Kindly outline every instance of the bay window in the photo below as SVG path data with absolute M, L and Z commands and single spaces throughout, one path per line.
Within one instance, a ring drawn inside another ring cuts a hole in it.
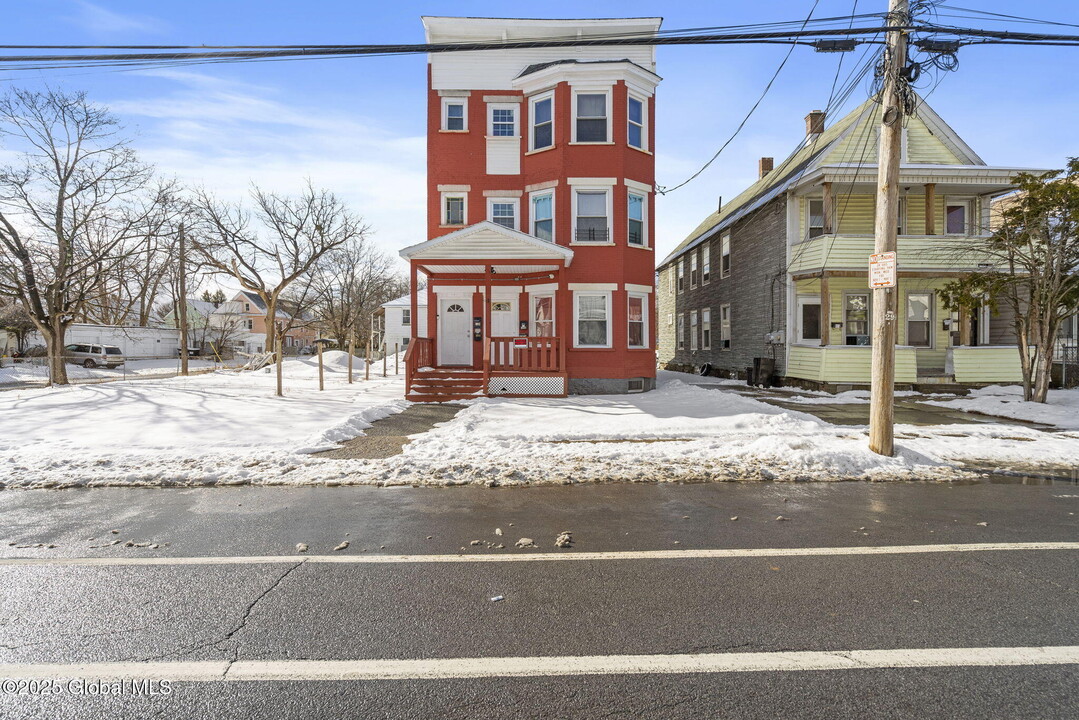
M 868 293 L 847 293 L 844 298 L 845 345 L 870 345 L 869 322 L 869 316 L 870 306 Z
M 628 297 L 627 312 L 628 328 L 627 343 L 630 348 L 644 348 L 648 346 L 647 328 L 648 322 L 648 314 L 647 295 L 631 294 Z
M 530 150 L 538 150 L 550 147 L 554 145 L 553 95 L 549 94 L 535 98 L 530 101 L 531 113 Z
M 645 104 L 643 100 L 629 95 L 628 101 L 627 116 L 627 142 L 629 146 L 639 149 L 645 150 Z
M 575 194 L 576 213 L 575 222 L 575 234 L 574 238 L 576 242 L 607 242 L 609 238 L 608 223 L 608 190 L 578 190 Z
M 553 206 L 554 199 L 553 191 L 531 196 L 531 235 L 549 242 L 554 242 Z
M 574 295 L 575 313 L 575 332 L 574 343 L 575 347 L 582 347 L 605 348 L 611 346 L 611 327 L 609 322 L 610 304 L 610 293 L 597 293 L 579 292 Z
M 574 141 L 581 143 L 605 143 L 609 141 L 608 130 L 607 93 L 579 93 L 574 96 L 575 106 L 575 134 Z
M 907 295 L 907 345 L 917 347 L 932 347 L 932 294 L 926 293 L 912 293 Z
M 824 203 L 823 199 L 809 199 L 807 202 L 807 238 L 812 239 L 823 235 L 825 230 Z
M 628 245 L 644 246 L 647 244 L 645 236 L 645 218 L 644 211 L 646 199 L 643 195 L 631 192 L 628 195 Z

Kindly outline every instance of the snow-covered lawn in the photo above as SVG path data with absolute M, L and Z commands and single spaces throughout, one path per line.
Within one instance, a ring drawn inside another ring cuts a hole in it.
M 1022 388 L 1017 386 L 990 386 L 972 391 L 968 396 L 949 401 L 935 400 L 927 403 L 948 408 L 1052 425 L 1062 429 L 1079 430 L 1079 389 L 1057 390 L 1049 390 L 1046 404 L 1023 402 Z
M 631 481 L 902 479 L 949 479 L 964 464 L 1024 468 L 1072 465 L 1079 454 L 1079 433 L 1048 433 L 1029 428 L 994 424 L 897 427 L 899 456 L 885 459 L 868 451 L 865 428 L 833 426 L 805 413 L 779 408 L 719 387 L 697 387 L 693 376 L 660 372 L 659 388 L 647 394 L 536 399 L 484 398 L 470 401 L 455 419 L 413 439 L 401 455 L 383 460 L 337 460 L 310 454 L 361 434 L 371 421 L 405 409 L 402 376 L 380 379 L 377 365 L 372 380 L 346 384 L 344 353 L 327 353 L 327 391 L 319 392 L 314 358 L 286 362 L 285 398 L 273 397 L 274 374 L 223 372 L 191 377 L 0 392 L 0 480 L 9 487 L 52 487 L 112 484 L 167 485 L 256 483 L 275 484 L 493 484 Z
M 130 360 L 122 366 L 112 369 L 101 367 L 89 369 L 73 364 L 67 364 L 69 380 L 92 380 L 122 379 L 127 376 L 148 376 L 171 373 L 178 373 L 180 369 L 179 359 L 148 359 L 146 360 Z M 48 369 L 45 365 L 22 363 L 8 365 L 5 360 L 5 367 L 0 368 L 0 388 L 6 383 L 21 383 L 28 382 L 43 383 L 48 380 Z M 189 361 L 189 369 L 193 371 L 207 371 L 215 368 L 215 361 L 192 357 Z

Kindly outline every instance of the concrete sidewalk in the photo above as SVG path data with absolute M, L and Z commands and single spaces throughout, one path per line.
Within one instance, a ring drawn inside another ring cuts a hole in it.
M 332 450 L 316 453 L 317 456 L 335 459 L 383 459 L 400 454 L 406 444 L 410 442 L 409 436 L 426 432 L 434 428 L 436 424 L 451 421 L 465 405 L 449 403 L 435 404 L 418 403 L 410 406 L 401 412 L 376 421 L 360 436 L 344 442 L 339 447 Z

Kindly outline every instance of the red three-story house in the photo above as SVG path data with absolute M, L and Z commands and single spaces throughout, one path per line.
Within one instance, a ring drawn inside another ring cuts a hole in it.
M 550 396 L 646 391 L 655 385 L 654 216 L 655 58 L 654 45 L 629 45 L 491 50 L 430 54 L 428 66 L 428 240 L 400 251 L 411 267 L 412 317 L 420 311 L 415 288 L 427 283 L 426 337 L 420 337 L 417 322 L 406 354 L 407 394 L 413 400 L 443 400 L 481 395 Z M 660 19 L 538 20 L 424 17 L 428 43 L 510 42 L 538 38 L 639 37 L 659 29 Z

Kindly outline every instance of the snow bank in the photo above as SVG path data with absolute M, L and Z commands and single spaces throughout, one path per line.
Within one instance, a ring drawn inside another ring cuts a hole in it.
M 898 456 L 887 458 L 869 452 L 866 428 L 831 425 L 808 414 L 779 408 L 716 386 L 700 387 L 670 373 L 660 373 L 658 390 L 644 394 L 540 399 L 483 398 L 469 401 L 456 418 L 416 437 L 399 456 L 377 460 L 338 460 L 310 454 L 363 433 L 373 421 L 404 409 L 402 376 L 347 384 L 343 372 L 327 373 L 327 391 L 317 391 L 317 364 L 304 359 L 286 362 L 285 398 L 273 397 L 274 373 L 218 373 L 195 377 L 0 393 L 0 415 L 5 421 L 0 443 L 0 482 L 9 487 L 61 487 L 107 485 L 312 484 L 444 485 L 471 484 L 493 485 L 595 482 L 652 482 L 949 479 L 963 476 L 964 464 L 1027 467 L 1033 463 L 1071 465 L 1079 454 L 1079 435 L 997 424 L 897 427 Z
M 1050 390 L 1045 404 L 1023 401 L 1022 387 L 1017 386 L 991 386 L 974 390 L 967 396 L 951 401 L 936 400 L 926 403 L 947 408 L 1051 425 L 1062 429 L 1079 430 L 1079 389 L 1057 390 Z
M 67 369 L 70 380 L 122 379 L 126 376 L 149 376 L 180 372 L 180 361 L 176 359 L 129 360 L 124 366 L 111 369 L 102 367 L 89 369 L 73 364 L 68 364 Z M 45 383 L 48 379 L 48 370 L 46 366 L 21 363 L 0 368 L 0 388 L 6 383 L 29 382 Z M 190 358 L 189 369 L 195 371 L 213 370 L 216 366 L 213 360 Z

